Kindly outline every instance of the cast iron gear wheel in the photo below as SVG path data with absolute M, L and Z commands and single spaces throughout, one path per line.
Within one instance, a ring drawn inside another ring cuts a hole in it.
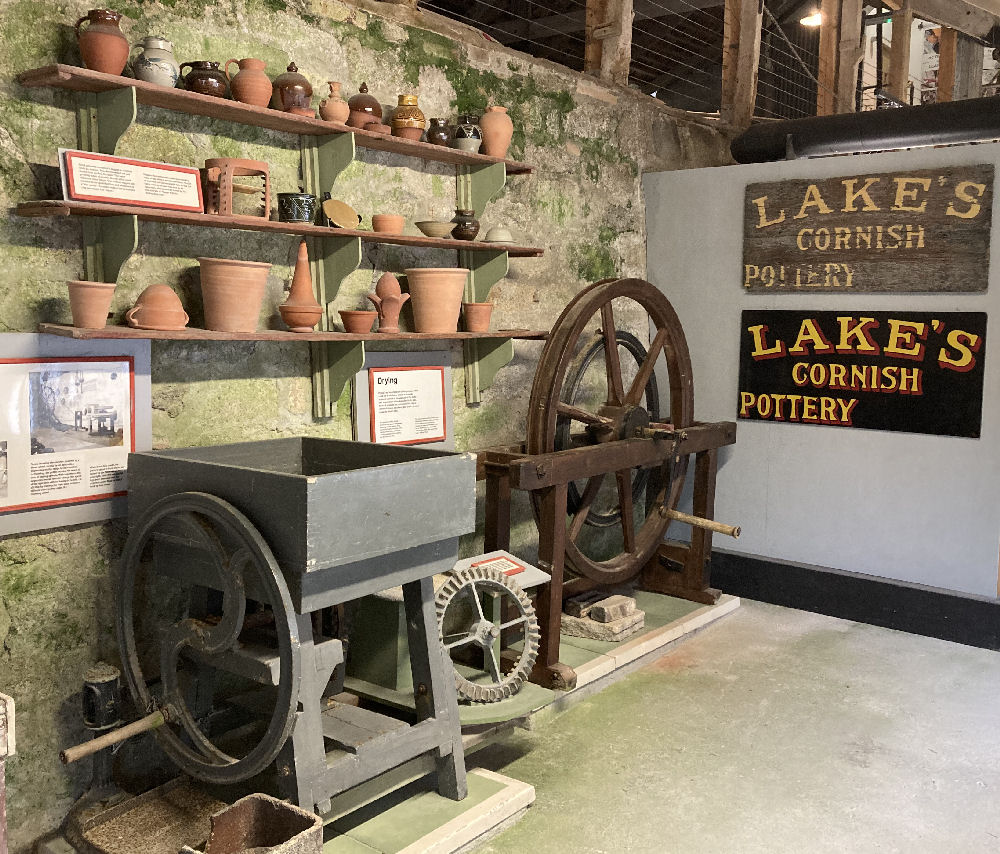
M 517 583 L 496 569 L 485 567 L 471 567 L 466 569 L 452 571 L 436 593 L 436 605 L 439 634 L 445 652 L 451 660 L 456 650 L 473 645 L 481 649 L 484 661 L 483 669 L 491 678 L 491 683 L 478 683 L 468 680 L 455 668 L 456 689 L 461 698 L 478 703 L 498 702 L 516 694 L 528 678 L 538 653 L 540 630 L 531 601 Z M 501 633 L 522 626 L 523 644 L 513 665 L 504 674 L 496 651 Z M 496 594 L 494 617 L 486 617 L 482 599 L 483 594 Z M 509 613 L 516 610 L 516 615 L 507 620 L 502 619 L 505 604 Z

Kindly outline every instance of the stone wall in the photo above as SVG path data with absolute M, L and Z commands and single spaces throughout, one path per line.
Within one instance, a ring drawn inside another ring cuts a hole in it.
M 499 325 L 548 329 L 569 299 L 586 283 L 611 275 L 645 275 L 645 230 L 639 176 L 646 169 L 688 168 L 726 162 L 727 141 L 707 122 L 668 109 L 651 99 L 500 48 L 472 31 L 406 7 L 362 1 L 360 5 L 328 0 L 236 0 L 210 5 L 201 0 L 123 1 L 116 4 L 132 42 L 152 33 L 172 39 L 179 61 L 252 56 L 264 59 L 273 78 L 293 59 L 321 93 L 326 80 L 343 80 L 348 94 L 364 80 L 384 104 L 394 104 L 397 92 L 417 92 L 426 115 L 451 115 L 495 103 L 508 106 L 516 128 L 511 156 L 537 165 L 531 176 L 513 176 L 483 216 L 483 225 L 507 224 L 522 243 L 544 246 L 543 259 L 512 259 L 509 276 L 491 292 Z M 5 538 L 0 547 L 0 688 L 18 701 L 18 756 L 8 763 L 8 813 L 15 852 L 56 827 L 87 782 L 89 768 L 61 768 L 57 751 L 86 737 L 79 723 L 79 685 L 86 668 L 101 657 L 115 662 L 113 572 L 125 532 L 121 521 Z M 153 446 L 163 448 L 304 434 L 350 438 L 350 394 L 341 397 L 335 418 L 318 422 L 311 417 L 309 349 L 302 344 L 153 342 Z M 17 72 L 55 62 L 80 63 L 72 26 L 88 5 L 0 0 L 0 205 L 9 209 L 22 200 L 58 197 L 57 148 L 77 145 L 72 93 L 23 89 L 13 80 Z M 112 310 L 119 319 L 143 287 L 165 281 L 181 294 L 195 326 L 202 322 L 195 257 L 218 255 L 273 262 L 265 312 L 279 329 L 275 309 L 288 285 L 296 243 L 293 237 L 141 224 L 139 249 L 122 271 Z M 70 321 L 65 281 L 83 275 L 78 221 L 22 219 L 12 214 L 0 221 L 0 331 L 29 332 L 41 321 Z M 140 118 L 119 144 L 120 154 L 195 166 L 212 156 L 240 156 L 269 161 L 276 192 L 298 187 L 299 143 L 289 135 L 140 107 Z M 413 219 L 451 217 L 456 184 L 452 167 L 363 150 L 337 182 L 336 194 L 365 214 L 394 211 Z M 479 407 L 466 407 L 461 346 L 453 347 L 456 440 L 460 450 L 519 440 L 524 432 L 526 402 L 541 344 L 517 343 L 514 363 L 502 371 Z M 332 308 L 358 308 L 380 272 L 414 265 L 454 265 L 454 253 L 384 246 L 366 248 L 361 268 L 346 280 Z M 530 558 L 535 529 L 522 508 L 515 535 L 517 546 Z

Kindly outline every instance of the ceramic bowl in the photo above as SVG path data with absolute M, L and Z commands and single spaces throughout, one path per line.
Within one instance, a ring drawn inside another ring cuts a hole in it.
M 394 235 L 402 234 L 405 223 L 405 219 L 402 215 L 386 214 L 377 214 L 372 216 L 372 227 L 375 232 Z
M 372 327 L 377 317 L 377 312 L 372 310 L 340 310 L 339 313 L 346 332 L 365 334 L 372 331 Z
M 483 239 L 488 242 L 512 243 L 514 239 L 510 230 L 502 226 L 494 226 L 488 230 Z
M 416 227 L 426 236 L 434 238 L 449 238 L 453 229 L 455 224 L 449 221 L 420 221 L 415 223 Z

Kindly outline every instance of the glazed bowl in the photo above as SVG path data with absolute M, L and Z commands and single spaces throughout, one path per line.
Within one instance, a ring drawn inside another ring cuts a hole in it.
M 333 199 L 326 199 L 322 205 L 322 209 L 330 225 L 337 228 L 356 229 L 362 220 L 361 216 L 350 206 L 341 200 Z
M 450 237 L 455 224 L 449 221 L 420 221 L 415 223 L 416 227 L 426 236 L 434 238 L 446 238 Z
M 397 235 L 402 234 L 405 223 L 405 219 L 402 215 L 386 214 L 376 214 L 372 216 L 372 226 L 374 231 L 378 233 Z

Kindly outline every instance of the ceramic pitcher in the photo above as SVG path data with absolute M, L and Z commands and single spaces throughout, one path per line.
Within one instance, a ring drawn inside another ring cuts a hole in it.
M 132 50 L 140 49 L 140 52 L 131 58 L 131 68 L 133 76 L 137 79 L 171 88 L 175 88 L 179 75 L 179 66 L 175 59 L 171 43 L 160 36 L 150 35 L 134 46 Z

